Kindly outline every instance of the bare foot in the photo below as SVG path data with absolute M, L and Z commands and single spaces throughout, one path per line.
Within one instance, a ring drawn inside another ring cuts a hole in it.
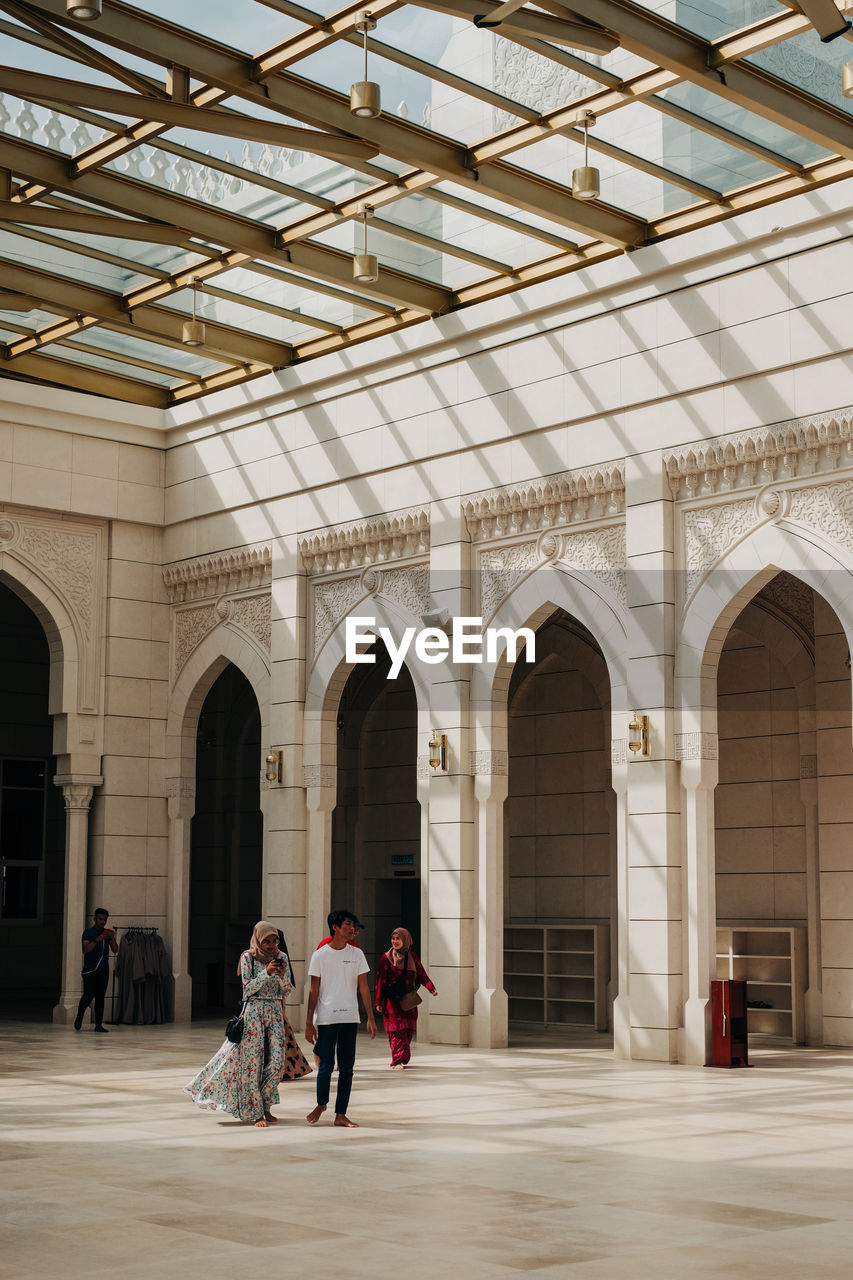
M 271 1112 L 267 1111 L 264 1115 L 264 1119 L 267 1124 L 276 1124 L 279 1122 L 278 1118 L 274 1116 Z
M 353 1122 L 345 1115 L 337 1114 L 333 1123 L 335 1127 L 355 1128 L 360 1127 L 354 1122 Z
M 254 1127 L 263 1128 L 268 1127 L 268 1123 L 265 1117 L 254 1122 Z
M 317 1105 L 306 1117 L 307 1123 L 311 1125 L 316 1125 L 318 1122 L 321 1116 L 326 1109 L 325 1105 Z
M 392 1064 L 392 1069 L 400 1071 L 404 1069 L 404 1064 L 401 1063 L 397 1064 Z

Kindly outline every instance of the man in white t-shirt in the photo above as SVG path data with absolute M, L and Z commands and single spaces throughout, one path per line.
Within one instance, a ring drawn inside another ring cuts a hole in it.
M 311 981 L 305 1029 L 306 1040 L 314 1045 L 320 1063 L 317 1076 L 317 1105 L 307 1116 L 308 1124 L 317 1124 L 329 1101 L 331 1077 L 337 1055 L 338 1078 L 334 1126 L 352 1128 L 358 1127 L 346 1114 L 350 1096 L 359 1022 L 358 994 L 367 1014 L 367 1029 L 373 1039 L 377 1031 L 366 976 L 369 966 L 363 952 L 350 944 L 355 935 L 357 919 L 349 910 L 335 910 L 327 918 L 332 941 L 313 952 L 308 971 Z

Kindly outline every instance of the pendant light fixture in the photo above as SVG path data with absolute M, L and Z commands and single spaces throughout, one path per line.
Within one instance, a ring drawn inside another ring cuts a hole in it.
M 196 347 L 204 345 L 206 338 L 205 324 L 197 319 L 197 299 L 200 282 L 198 278 L 192 278 L 192 319 L 184 322 L 182 329 L 182 344 L 191 347 Z
M 102 0 L 91 0 L 87 3 L 82 3 L 77 0 L 66 0 L 66 15 L 78 21 L 89 21 L 99 18 L 102 14 Z
M 373 214 L 373 207 L 364 203 L 361 209 L 361 213 L 363 229 L 363 246 L 362 253 L 355 255 L 353 259 L 353 279 L 360 283 L 375 283 L 379 277 L 378 258 L 373 254 L 368 252 L 367 227 L 367 221 Z
M 849 99 L 853 99 L 853 61 L 844 64 L 842 71 L 842 92 L 843 96 Z
M 590 125 L 595 125 L 595 117 L 592 113 L 586 112 L 583 121 L 584 133 L 584 165 L 573 170 L 572 177 L 572 194 L 576 199 L 587 200 L 597 199 L 600 194 L 600 173 L 598 168 L 589 166 L 588 161 L 588 132 Z
M 379 84 L 368 79 L 368 33 L 376 28 L 377 22 L 369 11 L 360 11 L 357 16 L 355 30 L 363 35 L 364 59 L 364 71 L 363 80 L 352 85 L 350 95 L 350 111 L 354 116 L 362 118 L 375 118 L 381 114 L 381 97 Z

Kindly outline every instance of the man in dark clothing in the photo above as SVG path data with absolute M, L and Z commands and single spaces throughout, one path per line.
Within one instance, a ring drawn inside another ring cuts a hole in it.
M 82 938 L 83 966 L 82 970 L 83 990 L 74 1024 L 75 1030 L 81 1031 L 83 1018 L 93 999 L 95 1004 L 95 1032 L 108 1033 L 103 1024 L 104 1005 L 109 976 L 108 949 L 117 954 L 118 948 L 114 930 L 107 927 L 108 913 L 107 909 L 99 908 L 93 914 L 94 925 L 83 931 Z

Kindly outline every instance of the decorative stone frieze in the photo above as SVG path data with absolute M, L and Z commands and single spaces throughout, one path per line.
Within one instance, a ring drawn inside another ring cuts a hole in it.
M 178 798 L 185 799 L 195 799 L 195 779 L 176 777 L 172 777 L 165 780 L 165 794 L 167 798 L 174 799 Z
M 173 604 L 172 670 L 175 680 L 191 654 L 205 637 L 221 625 L 226 625 L 251 638 L 265 655 L 271 651 L 271 548 L 262 547 L 178 562 L 164 567 L 163 578 Z
M 816 754 L 808 754 L 800 756 L 800 779 L 812 779 L 817 777 L 817 758 Z
M 473 776 L 483 775 L 492 776 L 508 776 L 508 752 L 504 750 L 478 750 L 469 752 L 469 774 Z
M 479 571 L 480 613 L 485 622 L 492 619 L 503 601 L 508 598 L 524 579 L 540 568 L 559 565 L 587 573 L 601 580 L 623 605 L 627 604 L 626 553 L 624 525 L 620 524 L 581 531 L 552 532 L 535 540 L 509 543 L 501 547 L 487 546 L 480 551 L 477 560 Z
M 717 760 L 719 755 L 718 735 L 713 733 L 697 731 L 675 735 L 675 756 L 677 760 Z
M 758 604 L 769 604 L 774 611 L 783 613 L 795 621 L 810 640 L 814 641 L 814 592 L 802 580 L 787 572 L 783 571 L 778 574 L 764 587 L 754 601 Z
M 849 555 L 853 557 L 853 479 L 834 483 L 827 483 L 794 489 L 789 495 L 787 509 L 785 513 L 786 520 L 801 523 L 817 531 Z
M 337 788 L 337 768 L 333 765 L 303 765 L 303 779 L 302 784 L 304 788 L 320 787 L 333 789 Z
M 78 649 L 76 708 L 77 712 L 92 714 L 100 711 L 100 681 L 105 611 L 105 570 L 106 526 L 13 511 L 0 511 L 0 566 L 5 566 L 11 577 L 25 580 L 33 574 L 60 600 L 71 621 Z
M 197 559 L 180 561 L 164 567 L 163 578 L 172 603 L 253 590 L 271 584 L 271 548 L 266 546 L 255 549 L 223 553 Z
M 366 520 L 329 528 L 299 541 L 299 550 L 307 572 L 312 576 L 345 572 L 347 570 L 397 560 L 428 556 L 430 544 L 428 511 L 421 509 L 412 509 L 373 517 Z
M 834 412 L 780 423 L 683 447 L 664 456 L 671 490 L 675 499 L 688 500 L 710 494 L 767 485 L 853 465 L 853 408 L 849 407 Z
M 686 511 L 683 518 L 684 554 L 687 571 L 686 582 L 686 596 L 690 596 L 701 579 L 727 552 L 747 535 L 761 520 L 754 497 L 735 501 L 715 504 Z
M 345 618 L 351 614 L 360 601 L 379 596 L 394 600 L 416 618 L 429 609 L 430 597 L 430 573 L 428 565 L 415 563 L 404 566 L 377 569 L 369 567 L 356 574 L 328 581 L 319 580 L 312 584 L 310 618 L 313 633 L 311 651 L 315 659 L 330 636 Z
M 624 511 L 624 464 L 619 462 L 604 467 L 579 470 L 557 474 L 521 486 L 506 486 L 473 496 L 463 503 L 463 511 L 472 541 L 478 542 L 611 517 Z

